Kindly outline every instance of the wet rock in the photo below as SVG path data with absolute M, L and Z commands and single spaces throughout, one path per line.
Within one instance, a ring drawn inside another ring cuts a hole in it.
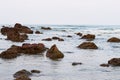
M 35 34 L 42 34 L 40 31 L 36 31 Z
M 82 63 L 80 62 L 73 62 L 72 65 L 74 66 L 78 65 L 82 65 Z
M 21 76 L 13 80 L 32 80 L 30 78 L 24 75 L 22 76 Z
M 64 39 L 60 38 L 59 37 L 58 41 L 64 41 Z
M 51 28 L 49 27 L 41 27 L 41 29 L 46 30 L 51 30 Z
M 98 48 L 95 43 L 91 42 L 84 42 L 78 46 L 78 48 L 85 49 L 98 49 Z
M 33 34 L 33 31 L 29 28 L 27 26 L 23 26 L 19 23 L 16 23 L 14 26 L 14 27 L 18 32 L 22 33 Z
M 47 39 L 42 39 L 42 41 L 52 41 L 52 39 L 50 38 L 45 38 Z
M 86 34 L 88 35 L 83 35 L 81 39 L 88 39 L 86 40 L 90 41 L 95 39 L 95 35 L 93 34 Z
M 101 67 L 109 67 L 109 64 L 100 64 Z
M 69 37 L 73 37 L 70 35 L 66 36 Z
M 14 78 L 19 78 L 25 76 L 23 77 L 28 77 L 32 75 L 30 72 L 24 69 L 22 70 L 21 70 L 17 72 L 14 74 L 13 75 Z
M 109 65 L 116 66 L 120 66 L 120 58 L 113 58 L 109 60 L 108 63 Z
M 9 32 L 9 27 L 2 26 L 4 27 L 2 28 L 1 29 L 1 34 L 3 35 L 7 35 L 8 30 Z
M 36 70 L 31 70 L 31 73 L 40 73 L 42 71 Z
M 19 52 L 19 47 L 14 45 L 12 46 L 10 47 L 12 48 L 7 49 L 7 50 L 2 52 L 0 55 L 1 58 L 6 59 L 11 59 L 15 58 L 20 55 Z
M 74 34 L 77 34 L 75 35 L 82 36 L 82 33 L 79 32 Z
M 53 40 L 57 40 L 61 38 L 54 36 L 56 37 L 52 37 Z
M 45 48 L 44 44 L 41 43 L 35 44 L 24 43 L 21 47 L 21 53 L 28 54 L 38 54 L 38 53 L 42 54 L 42 51 L 43 53 L 46 49 L 46 46 Z
M 107 42 L 120 42 L 120 39 L 115 37 L 113 37 L 109 39 L 108 38 Z
M 58 49 L 56 45 L 54 45 L 47 51 L 46 56 L 49 57 L 51 59 L 57 59 L 65 57 L 64 56 L 64 54 L 60 51 Z

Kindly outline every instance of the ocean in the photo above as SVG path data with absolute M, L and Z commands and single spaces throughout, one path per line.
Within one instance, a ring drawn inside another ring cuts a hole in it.
M 0 80 L 13 80 L 13 74 L 18 71 L 22 69 L 30 70 L 35 69 L 39 70 L 42 72 L 39 74 L 35 74 L 29 78 L 33 79 L 31 80 L 120 80 L 120 67 L 111 67 L 113 66 L 107 67 L 101 67 L 100 64 L 105 63 L 106 63 L 112 58 L 120 58 L 120 43 L 111 43 L 107 42 L 108 39 L 112 37 L 116 37 L 120 38 L 120 25 L 25 25 L 31 28 L 34 31 L 38 30 L 39 31 L 43 33 L 44 34 L 28 34 L 29 38 L 29 40 L 25 40 L 27 41 L 21 43 L 19 42 L 14 42 L 6 40 L 6 36 L 4 36 L 0 34 L 0 52 L 1 52 L 7 49 L 12 45 L 17 45 L 21 46 L 24 43 L 44 43 L 46 47 L 50 48 L 53 44 L 56 44 L 59 50 L 65 55 L 63 59 L 57 60 L 52 60 L 48 58 L 45 56 L 46 52 L 45 51 L 43 56 L 39 55 L 23 55 L 18 57 L 14 59 L 9 60 L 5 60 L 0 58 Z M 95 50 L 91 49 L 80 49 L 76 47 L 82 43 L 87 41 L 84 39 L 80 39 L 82 38 L 74 33 L 81 32 L 83 35 L 88 34 L 95 34 L 96 38 L 91 42 L 94 42 L 98 47 L 99 48 Z M 51 41 L 42 41 L 42 39 L 49 38 L 54 37 L 52 36 L 56 36 L 64 39 L 64 41 L 59 41 L 55 40 Z M 82 65 L 72 66 L 73 61 L 74 62 L 80 62 L 84 63 Z M 50 27 L 53 29 L 51 30 L 42 30 L 41 28 L 42 26 L 46 27 Z M 73 37 L 67 37 L 67 35 L 71 35 Z

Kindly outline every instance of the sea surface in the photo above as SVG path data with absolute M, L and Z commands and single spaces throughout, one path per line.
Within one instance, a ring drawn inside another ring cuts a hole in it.
M 48 58 L 45 56 L 46 52 L 45 51 L 43 56 L 39 55 L 23 55 L 11 60 L 8 60 L 0 59 L 0 80 L 13 80 L 13 74 L 18 71 L 23 69 L 30 70 L 36 69 L 41 71 L 41 73 L 39 74 L 35 74 L 29 78 L 33 79 L 31 80 L 120 80 L 120 67 L 111 67 L 113 66 L 107 67 L 101 67 L 100 64 L 105 63 L 106 63 L 112 58 L 117 57 L 115 58 L 120 58 L 120 43 L 111 43 L 107 42 L 108 39 L 112 37 L 116 37 L 120 38 L 120 26 L 118 25 L 71 25 L 25 25 L 31 28 L 34 31 L 38 30 L 39 31 L 43 33 L 44 34 L 28 34 L 29 38 L 29 39 L 22 43 L 5 40 L 6 38 L 7 37 L 0 34 L 0 53 L 5 50 L 9 48 L 12 44 L 21 46 L 24 43 L 44 43 L 46 47 L 50 48 L 53 44 L 56 44 L 59 50 L 65 55 L 63 59 L 56 60 L 52 60 Z M 99 47 L 97 50 L 93 50 L 89 49 L 88 50 L 84 49 L 79 49 L 76 47 L 82 43 L 87 41 L 84 39 L 79 39 L 82 38 L 74 33 L 79 32 L 80 32 L 84 34 L 94 34 L 96 35 L 96 39 L 91 42 L 93 42 Z M 55 40 L 51 41 L 42 41 L 42 39 L 49 38 L 54 37 L 52 36 L 56 36 L 64 39 L 66 41 L 59 41 Z M 82 65 L 72 66 L 73 61 L 74 62 L 80 62 L 84 63 Z M 53 29 L 51 30 L 42 30 L 41 28 L 42 26 L 46 27 L 50 27 Z M 67 35 L 71 35 L 73 37 L 66 37 Z

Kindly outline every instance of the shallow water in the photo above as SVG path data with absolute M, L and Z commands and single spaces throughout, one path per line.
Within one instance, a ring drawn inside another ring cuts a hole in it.
M 37 30 L 38 30 L 44 33 L 42 34 L 29 34 L 29 40 L 27 40 L 23 43 L 44 43 L 46 47 L 50 48 L 53 44 L 56 44 L 60 51 L 64 53 L 65 57 L 62 59 L 55 61 L 51 60 L 45 56 L 45 51 L 43 56 L 39 55 L 23 55 L 14 59 L 10 60 L 6 60 L 0 59 L 0 80 L 13 80 L 13 74 L 18 71 L 22 69 L 32 70 L 33 69 L 37 69 L 41 71 L 43 71 L 39 74 L 35 74 L 30 78 L 33 80 L 79 80 L 120 80 L 120 75 L 119 77 L 120 71 L 120 67 L 104 67 L 98 66 L 103 63 L 107 63 L 108 60 L 114 57 L 120 57 L 120 43 L 108 43 L 107 40 L 111 37 L 116 37 L 120 38 L 120 26 L 95 26 L 89 25 L 91 26 L 81 25 L 28 25 L 30 28 L 31 26 L 34 31 Z M 90 50 L 78 49 L 77 46 L 83 42 L 87 41 L 86 40 L 80 39 L 81 38 L 73 33 L 80 32 L 84 34 L 91 33 L 96 35 L 96 39 L 93 42 L 100 48 L 97 50 Z M 0 34 L 0 52 L 4 51 L 12 45 L 14 44 L 17 45 L 22 45 L 22 43 L 19 43 L 8 41 L 5 40 L 6 37 Z M 57 36 L 62 38 L 66 41 L 60 42 L 56 40 L 50 41 L 42 41 L 42 39 L 50 37 L 54 37 L 52 36 Z M 43 30 L 40 29 L 41 26 L 48 26 L 52 28 L 53 29 L 49 31 Z M 82 65 L 72 66 L 72 62 L 80 62 L 84 63 Z M 68 35 L 72 35 L 72 37 L 71 38 L 65 37 Z

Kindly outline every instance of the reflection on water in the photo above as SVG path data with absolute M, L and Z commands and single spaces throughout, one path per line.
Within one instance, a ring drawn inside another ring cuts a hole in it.
M 38 30 L 43 32 L 43 34 L 29 34 L 29 40 L 27 40 L 23 43 L 27 42 L 28 43 L 44 43 L 46 47 L 50 48 L 53 44 L 56 44 L 59 49 L 59 50 L 63 52 L 65 56 L 63 59 L 57 60 L 51 60 L 47 58 L 46 59 L 45 53 L 47 52 L 44 52 L 44 55 L 24 55 L 20 56 L 15 59 L 11 60 L 6 60 L 0 59 L 0 80 L 13 80 L 13 74 L 18 71 L 22 69 L 33 70 L 31 69 L 36 69 L 41 71 L 41 73 L 39 74 L 35 74 L 30 78 L 33 80 L 79 80 L 119 80 L 120 78 L 119 73 L 120 75 L 120 67 L 100 67 L 99 65 L 103 63 L 107 63 L 108 60 L 114 57 L 119 57 L 120 55 L 120 50 L 119 52 L 120 44 L 118 43 L 107 43 L 107 39 L 111 37 L 116 36 L 120 38 L 119 34 L 120 32 L 120 27 L 118 26 L 84 26 L 74 25 L 76 26 L 70 25 L 66 25 L 68 26 L 62 25 L 48 25 L 53 28 L 52 29 L 51 31 L 47 31 L 43 30 L 40 29 L 40 26 L 35 25 L 37 26 L 31 25 L 33 26 L 29 26 L 34 30 Z M 81 32 L 84 34 L 91 33 L 96 34 L 96 38 L 94 41 L 99 48 L 98 50 L 90 50 L 78 49 L 77 46 L 86 40 L 79 39 L 81 38 L 73 33 L 80 32 Z M 5 40 L 5 36 L 0 35 L 0 52 L 4 51 L 12 45 L 14 44 L 17 45 L 22 45 L 22 43 L 17 43 Z M 57 36 L 62 38 L 66 41 L 60 42 L 56 40 L 55 40 L 47 42 L 48 41 L 41 41 L 42 39 L 50 37 L 54 37 L 52 36 Z M 72 62 L 80 62 L 84 63 L 82 65 L 72 66 Z M 72 35 L 72 38 L 70 38 L 64 37 L 67 35 Z M 66 31 L 61 31 L 64 30 Z

